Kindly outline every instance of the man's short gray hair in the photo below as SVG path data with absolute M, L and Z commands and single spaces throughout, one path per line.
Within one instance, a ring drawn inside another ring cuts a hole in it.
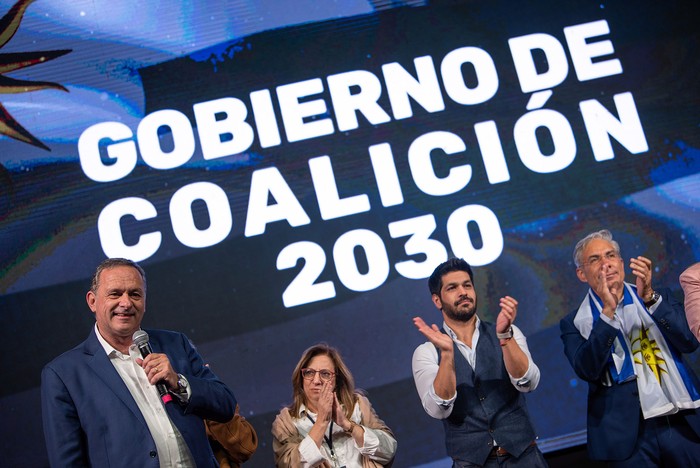
M 589 234 L 579 241 L 575 246 L 573 256 L 574 262 L 577 268 L 581 266 L 583 262 L 582 255 L 583 255 L 583 251 L 590 242 L 595 239 L 601 239 L 610 242 L 613 246 L 616 252 L 620 255 L 620 248 L 618 242 L 614 240 L 611 232 L 606 229 L 596 231 Z
M 131 267 L 137 270 L 143 281 L 144 293 L 146 289 L 146 276 L 145 272 L 141 266 L 135 262 L 131 260 L 123 258 L 108 258 L 99 264 L 93 276 L 91 284 L 91 292 L 96 293 L 99 287 L 100 275 L 102 271 L 121 266 Z

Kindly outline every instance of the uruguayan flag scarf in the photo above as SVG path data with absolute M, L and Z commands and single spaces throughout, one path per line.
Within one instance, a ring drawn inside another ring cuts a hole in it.
M 625 382 L 636 378 L 639 391 L 641 408 L 645 419 L 675 413 L 681 409 L 700 408 L 700 394 L 694 386 L 678 352 L 667 342 L 638 296 L 635 285 L 625 283 L 622 311 L 618 306 L 617 314 L 622 326 L 612 346 L 609 361 L 609 370 L 602 384 L 609 386 Z M 588 339 L 594 324 L 599 320 L 602 309 L 602 301 L 590 288 L 574 319 L 574 324 L 584 338 Z

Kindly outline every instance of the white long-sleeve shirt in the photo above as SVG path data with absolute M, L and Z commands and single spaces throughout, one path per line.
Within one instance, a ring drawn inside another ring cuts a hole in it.
M 446 400 L 442 399 L 435 393 L 434 382 L 439 367 L 437 350 L 431 342 L 426 342 L 418 347 L 414 352 L 412 362 L 412 367 L 415 384 L 425 411 L 432 417 L 438 419 L 445 419 L 451 414 L 457 394 Z M 522 377 L 514 377 L 509 375 L 511 383 L 520 392 L 529 392 L 535 390 L 540 380 L 540 370 L 532 360 L 525 337 L 516 325 L 512 325 L 513 333 L 513 338 L 528 358 L 528 369 Z M 472 369 L 476 369 L 476 350 L 480 334 L 479 330 L 480 320 L 477 315 L 475 329 L 472 339 L 472 348 L 456 338 L 456 334 L 443 321 L 443 328 L 456 344 L 459 351 L 466 359 Z
M 347 468 L 362 468 L 363 464 L 362 460 L 363 456 L 367 456 L 381 463 L 386 463 L 392 459 L 395 453 L 397 442 L 390 434 L 364 426 L 364 442 L 362 447 L 358 446 L 353 437 L 334 423 L 332 439 L 333 449 L 338 462 L 335 466 L 343 466 Z M 302 404 L 300 410 L 301 418 L 294 419 L 294 423 L 298 431 L 304 438 L 299 447 L 302 465 L 305 468 L 319 466 L 322 462 L 331 460 L 330 448 L 324 437 L 324 442 L 319 448 L 315 442 L 308 434 L 314 424 L 304 415 L 308 414 L 315 420 L 317 415 L 312 413 Z M 350 419 L 359 425 L 361 419 L 360 404 L 356 404 Z
M 194 467 L 195 464 L 185 441 L 183 437 L 170 419 L 165 409 L 155 386 L 150 384 L 143 368 L 136 363 L 136 359 L 142 358 L 135 345 L 130 346 L 128 355 L 120 352 L 112 347 L 101 335 L 95 324 L 95 332 L 98 339 L 112 363 L 126 385 L 145 419 L 147 425 L 155 443 L 161 468 L 177 468 Z

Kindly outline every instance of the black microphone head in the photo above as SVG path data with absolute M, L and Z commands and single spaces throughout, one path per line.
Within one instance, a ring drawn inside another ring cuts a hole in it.
M 132 338 L 133 342 L 139 347 L 141 347 L 148 344 L 149 340 L 149 336 L 148 335 L 145 331 L 141 330 L 137 330 L 133 335 Z

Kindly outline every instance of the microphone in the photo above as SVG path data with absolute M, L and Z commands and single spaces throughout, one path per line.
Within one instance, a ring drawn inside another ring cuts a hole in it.
M 149 336 L 144 330 L 137 330 L 132 337 L 134 344 L 136 344 L 143 358 L 146 358 L 152 351 L 149 341 Z M 162 380 L 155 384 L 163 404 L 166 404 L 172 401 L 172 396 L 168 392 L 166 385 L 165 385 Z

